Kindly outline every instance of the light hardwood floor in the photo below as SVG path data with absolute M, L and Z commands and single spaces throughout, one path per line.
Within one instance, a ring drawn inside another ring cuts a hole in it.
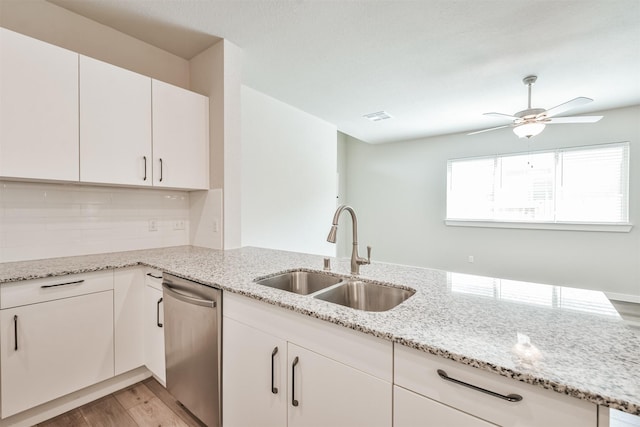
M 115 427 L 204 427 L 202 423 L 188 412 L 168 393 L 164 387 L 153 378 L 146 380 L 75 409 L 42 423 L 37 426 L 50 427 Z

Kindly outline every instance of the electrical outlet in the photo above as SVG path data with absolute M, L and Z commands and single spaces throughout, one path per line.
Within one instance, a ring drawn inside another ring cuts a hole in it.
M 474 257 L 473 255 L 469 255 L 468 258 L 468 262 L 470 263 L 474 263 Z
M 219 220 L 215 219 L 213 221 L 213 232 L 215 233 L 219 232 L 219 226 L 218 221 Z
M 185 228 L 185 221 L 183 220 L 175 220 L 173 224 L 173 229 L 176 230 L 184 230 Z
M 158 221 L 155 219 L 150 219 L 148 222 L 148 228 L 150 232 L 153 232 L 158 231 Z

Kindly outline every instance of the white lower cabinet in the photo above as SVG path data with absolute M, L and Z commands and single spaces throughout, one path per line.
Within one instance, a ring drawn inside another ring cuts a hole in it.
M 228 427 L 236 426 L 279 427 L 286 425 L 287 413 L 287 374 L 286 370 L 287 352 L 287 342 L 284 340 L 229 318 L 223 318 L 223 379 L 224 383 L 223 398 L 223 426 Z
M 394 385 L 394 414 L 393 427 L 425 427 L 429 426 L 440 427 L 488 427 L 494 425 L 428 398 Z
M 315 426 L 350 427 L 390 427 L 392 422 L 392 346 L 389 342 L 241 296 L 225 293 L 223 311 L 223 427 L 270 426 L 309 427 Z
M 320 427 L 331 426 L 356 427 L 391 426 L 391 384 L 359 370 L 288 342 L 288 402 L 288 427 Z M 366 358 L 366 351 L 361 355 Z
M 146 284 L 144 292 L 144 351 L 145 365 L 162 384 L 166 384 L 165 346 L 164 345 L 164 306 L 162 288 L 162 277 L 160 272 L 151 270 L 146 272 L 145 280 Z
M 460 411 L 497 425 L 515 427 L 553 426 L 574 427 L 596 427 L 598 415 L 596 404 L 485 371 L 457 362 L 400 345 L 394 345 L 394 383 L 404 389 L 409 390 L 447 406 L 451 413 Z M 407 414 L 402 413 L 402 407 L 393 409 L 396 417 L 405 418 Z M 499 396 L 521 396 L 520 400 L 510 401 Z M 432 425 L 426 422 L 419 425 Z M 443 424 L 433 423 L 438 426 Z
M 61 278 L 33 281 L 13 287 L 11 283 L 2 286 L 2 309 L 0 313 L 0 339 L 2 343 L 0 357 L 1 383 L 1 413 L 4 418 L 114 376 L 113 307 L 113 271 L 102 274 L 97 274 L 97 278 L 68 276 Z M 13 302 L 17 305 L 9 307 L 5 304 Z
M 145 365 L 144 352 L 144 330 L 143 325 L 144 317 L 143 313 L 145 282 L 143 269 L 139 267 L 114 270 L 114 314 L 115 376 Z

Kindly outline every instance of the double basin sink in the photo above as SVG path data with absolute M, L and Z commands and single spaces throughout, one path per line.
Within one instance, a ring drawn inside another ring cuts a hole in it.
M 314 298 L 341 305 L 363 311 L 380 312 L 392 309 L 413 295 L 416 291 L 384 285 L 369 281 L 327 274 L 318 272 L 299 270 L 295 270 L 255 280 L 256 283 L 262 285 L 302 295 L 310 295 Z

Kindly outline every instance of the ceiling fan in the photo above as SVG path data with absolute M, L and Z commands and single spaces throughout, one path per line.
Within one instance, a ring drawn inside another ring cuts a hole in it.
M 547 124 L 588 123 L 594 123 L 600 120 L 603 116 L 585 116 L 563 117 L 554 117 L 557 115 L 579 106 L 584 105 L 593 101 L 593 99 L 582 97 L 576 98 L 547 110 L 542 108 L 531 108 L 531 91 L 532 85 L 537 81 L 537 76 L 532 75 L 524 78 L 523 82 L 528 88 L 528 108 L 512 115 L 493 112 L 483 114 L 487 116 L 503 118 L 508 118 L 513 120 L 512 124 L 503 125 L 469 133 L 467 135 L 472 135 L 504 128 L 512 127 L 515 134 L 521 138 L 530 138 L 541 133 Z

